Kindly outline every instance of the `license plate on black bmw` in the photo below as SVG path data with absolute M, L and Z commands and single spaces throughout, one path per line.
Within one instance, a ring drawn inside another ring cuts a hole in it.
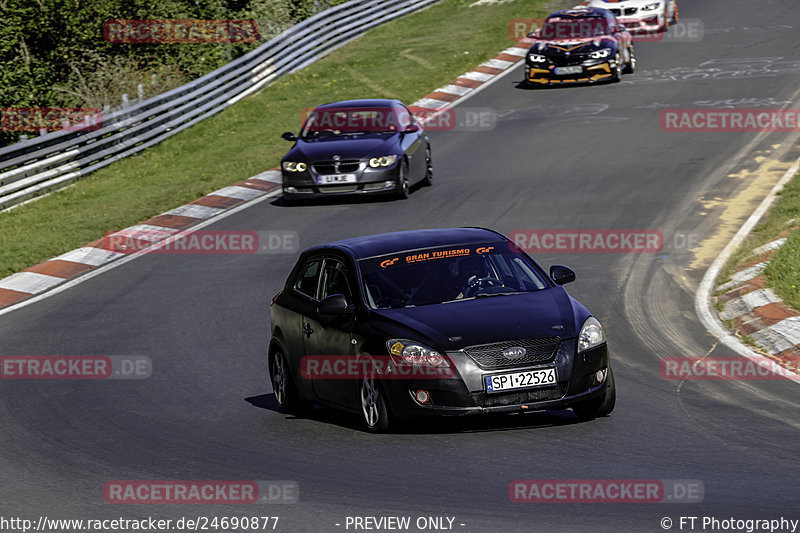
M 557 379 L 555 369 L 551 367 L 542 369 L 520 371 L 484 376 L 486 391 L 490 393 L 544 386 L 557 384 Z
M 583 71 L 583 66 L 566 66 L 564 67 L 559 67 L 555 68 L 555 75 L 565 75 L 578 74 Z

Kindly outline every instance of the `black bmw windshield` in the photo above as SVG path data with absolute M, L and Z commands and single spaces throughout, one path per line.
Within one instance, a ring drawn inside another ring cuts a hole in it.
M 500 296 L 540 290 L 549 287 L 536 265 L 525 255 L 506 242 L 496 242 L 453 247 L 425 249 L 384 256 L 360 261 L 368 301 L 372 308 L 381 309 L 449 303 L 478 298 Z

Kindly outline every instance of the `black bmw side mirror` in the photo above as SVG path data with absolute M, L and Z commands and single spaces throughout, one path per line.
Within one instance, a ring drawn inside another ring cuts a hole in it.
M 326 315 L 346 315 L 351 313 L 353 309 L 348 303 L 347 298 L 341 294 L 334 294 L 327 297 L 320 302 L 318 306 L 318 313 Z
M 567 283 L 575 281 L 576 277 L 575 272 L 567 266 L 561 265 L 552 265 L 550 268 L 550 276 L 556 284 L 563 285 Z
M 292 132 L 286 132 L 281 135 L 281 138 L 287 141 L 296 141 L 297 139 L 296 135 Z

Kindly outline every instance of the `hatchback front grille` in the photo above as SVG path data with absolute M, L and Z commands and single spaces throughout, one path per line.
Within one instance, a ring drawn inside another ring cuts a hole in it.
M 549 338 L 527 339 L 498 342 L 472 346 L 464 348 L 464 352 L 470 357 L 481 367 L 487 369 L 493 369 L 515 367 L 538 363 L 545 363 L 553 360 L 556 354 L 561 339 L 555 337 Z M 504 355 L 503 351 L 510 348 L 524 348 L 525 352 L 524 356 L 511 358 Z
M 342 160 L 340 161 L 321 161 L 313 163 L 314 170 L 319 174 L 324 175 L 344 173 L 352 173 L 358 171 L 360 166 L 360 160 Z
M 609 10 L 612 14 L 616 16 L 620 16 L 621 14 L 621 10 L 616 8 L 612 8 L 614 9 L 609 9 Z
M 475 403 L 480 407 L 490 407 L 516 405 L 541 401 L 554 400 L 560 399 L 566 394 L 567 388 L 567 383 L 563 382 L 555 386 L 527 390 L 502 393 L 492 393 L 480 392 L 472 394 Z
M 627 16 L 633 15 L 637 13 L 639 8 L 635 7 L 624 8 L 624 14 Z

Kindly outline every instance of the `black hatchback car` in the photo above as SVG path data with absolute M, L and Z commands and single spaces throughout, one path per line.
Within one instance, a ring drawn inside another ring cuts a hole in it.
M 289 132 L 283 134 L 283 139 L 296 142 L 281 162 L 284 201 L 342 195 L 392 195 L 403 200 L 408 197 L 410 187 L 418 183 L 432 184 L 433 176 L 430 141 L 422 126 L 399 100 L 365 99 L 344 101 L 320 105 L 307 115 L 299 135 Z
M 604 332 L 600 322 L 560 286 L 575 279 L 575 273 L 565 266 L 553 265 L 548 274 L 528 255 L 503 235 L 481 227 L 397 232 L 348 239 L 310 248 L 301 254 L 282 291 L 274 297 L 270 308 L 271 328 L 268 362 L 274 396 L 281 411 L 302 415 L 315 403 L 358 413 L 369 431 L 385 431 L 392 420 L 428 415 L 455 415 L 528 412 L 538 410 L 571 408 L 579 417 L 588 418 L 609 414 L 614 409 L 616 393 Z

